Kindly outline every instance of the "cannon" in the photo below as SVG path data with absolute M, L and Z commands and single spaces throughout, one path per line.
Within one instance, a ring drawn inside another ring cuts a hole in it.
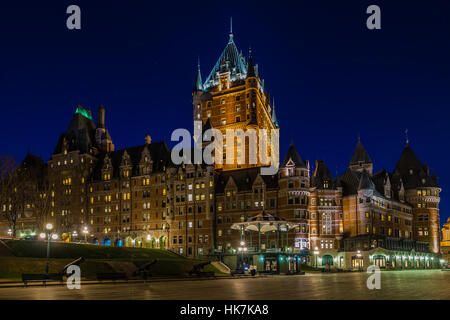
M 85 261 L 85 258 L 83 257 L 81 257 L 71 262 L 64 267 L 60 273 L 61 275 L 65 275 L 67 271 L 67 270 L 70 266 L 74 265 L 78 266 Z
M 65 276 L 68 268 L 73 265 L 75 265 L 79 266 L 85 260 L 84 257 L 80 257 L 66 265 L 59 273 L 39 274 L 22 274 L 22 281 L 26 287 L 29 282 L 42 282 L 45 286 L 46 282 L 56 281 L 63 282 L 63 276 Z
M 210 261 L 206 261 L 195 265 L 193 267 L 189 272 L 189 275 L 192 276 L 194 275 L 197 276 L 214 277 L 215 273 L 213 272 L 207 272 L 203 271 L 203 268 L 211 263 Z
M 149 275 L 150 267 L 157 263 L 159 261 L 156 259 L 152 261 L 144 264 L 139 267 L 137 271 L 135 271 L 133 275 L 136 276 L 140 274 L 143 279 L 146 280 Z

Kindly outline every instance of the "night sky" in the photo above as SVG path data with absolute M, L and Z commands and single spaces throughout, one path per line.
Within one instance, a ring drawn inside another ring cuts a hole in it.
M 228 41 L 229 21 L 232 15 L 235 44 L 247 55 L 250 46 L 267 89 L 274 98 L 280 127 L 281 161 L 292 138 L 302 157 L 311 161 L 323 159 L 333 174 L 344 172 L 357 142 L 358 135 L 373 161 L 375 172 L 383 168 L 392 171 L 405 145 L 405 128 L 409 130 L 410 145 L 423 163 L 427 163 L 438 178 L 443 191 L 441 195 L 441 223 L 448 218 L 450 206 L 450 173 L 448 169 L 450 129 L 448 125 L 450 100 L 450 60 L 449 23 L 450 3 L 446 1 L 322 1 L 263 2 L 259 1 L 181 1 L 70 1 L 19 1 L 0 4 L 0 102 L 2 122 L 0 128 L 0 154 L 12 154 L 20 162 L 28 150 L 49 159 L 60 135 L 67 127 L 78 102 L 94 112 L 101 103 L 106 109 L 106 123 L 117 149 L 142 144 L 146 133 L 151 134 L 153 141 L 165 140 L 171 147 L 170 136 L 175 128 L 192 129 L 192 93 L 199 56 L 203 80 L 208 75 Z M 66 7 L 72 4 L 80 5 L 82 14 L 81 31 L 71 31 L 66 28 Z M 366 7 L 374 3 L 381 7 L 381 30 L 367 30 L 366 25 Z

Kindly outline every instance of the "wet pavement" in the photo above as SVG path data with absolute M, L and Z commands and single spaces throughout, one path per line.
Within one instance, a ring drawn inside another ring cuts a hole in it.
M 366 285 L 369 274 L 364 272 L 352 273 L 320 274 L 312 273 L 301 276 L 271 276 L 259 278 L 175 281 L 139 283 L 106 284 L 82 285 L 81 290 L 70 290 L 65 286 L 0 288 L 0 299 L 39 299 L 43 300 L 52 299 L 87 299 L 92 300 L 115 299 L 148 299 L 155 300 L 160 299 L 169 300 L 178 299 L 199 300 L 218 299 L 222 300 L 237 299 L 241 300 L 272 299 L 276 300 L 303 299 L 384 299 L 388 300 L 399 299 L 450 299 L 450 273 L 438 270 L 429 270 L 417 271 L 395 271 L 381 272 L 381 289 L 369 290 Z

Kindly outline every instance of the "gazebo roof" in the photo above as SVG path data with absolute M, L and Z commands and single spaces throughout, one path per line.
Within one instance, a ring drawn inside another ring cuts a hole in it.
M 254 231 L 259 231 L 262 233 L 279 230 L 277 228 L 286 228 L 285 232 L 286 231 L 294 228 L 298 225 L 297 223 L 289 222 L 282 218 L 273 215 L 264 211 L 254 216 L 247 219 L 243 222 L 235 223 L 231 226 L 231 229 L 240 230 L 244 229 L 245 231 L 249 230 Z

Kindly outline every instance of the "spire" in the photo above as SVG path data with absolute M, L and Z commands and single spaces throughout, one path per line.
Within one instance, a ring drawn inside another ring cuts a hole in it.
M 232 21 L 232 17 L 230 17 L 230 29 L 229 38 L 230 36 L 229 42 L 233 42 L 233 34 Z
M 292 159 L 292 161 L 296 167 L 301 167 L 306 168 L 306 165 L 297 151 L 292 142 L 291 145 L 290 145 L 287 153 L 281 165 L 281 167 L 285 167 Z
M 409 145 L 408 133 L 408 129 L 406 128 L 405 132 L 406 140 L 406 145 Z
M 316 160 L 315 168 L 312 181 L 313 186 L 319 189 L 334 189 L 334 185 L 333 183 L 335 179 L 334 178 L 323 160 Z
M 240 54 L 233 40 L 232 26 L 230 28 L 230 39 L 227 44 L 213 68 L 206 79 L 203 86 L 203 90 L 208 91 L 209 87 L 213 87 L 219 84 L 220 74 L 226 72 L 231 72 L 231 82 L 245 79 L 247 74 L 247 68 L 244 60 Z
M 256 75 L 255 68 L 253 63 L 251 47 L 250 46 L 249 51 L 248 65 L 247 72 L 247 77 L 255 77 Z
M 372 163 L 372 161 L 362 144 L 359 138 L 358 141 L 358 142 L 353 155 L 350 162 L 350 165 L 355 165 L 360 163 L 361 162 L 367 164 Z
M 276 115 L 275 110 L 275 103 L 273 99 L 272 110 L 272 114 L 271 116 L 274 124 L 276 128 L 279 128 L 279 126 Z
M 200 60 L 198 57 L 198 69 L 197 73 L 195 86 L 194 91 L 203 91 L 203 85 L 201 76 L 200 65 Z

